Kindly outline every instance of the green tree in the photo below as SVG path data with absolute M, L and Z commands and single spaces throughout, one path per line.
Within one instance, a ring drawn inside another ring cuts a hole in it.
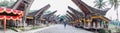
M 117 17 L 116 21 L 119 21 L 118 10 L 120 0 L 109 0 L 109 4 L 111 5 L 111 8 L 114 7 L 114 9 L 116 12 Z M 116 26 L 117 28 L 118 30 L 118 26 Z M 119 25 L 119 23 L 116 24 Z
M 95 3 L 95 7 L 96 7 L 100 9 L 101 9 L 105 8 L 106 4 L 104 3 L 107 3 L 102 1 L 104 0 L 95 0 L 94 3 Z
M 9 2 L 5 0 L 1 2 L 0 3 L 0 7 L 8 7 Z
M 1 2 L 0 3 L 0 7 L 9 7 L 15 3 L 15 1 L 11 0 L 9 1 L 5 0 Z
M 62 21 L 66 18 L 64 17 L 66 16 L 62 15 L 59 17 L 61 22 Z
M 118 17 L 119 19 L 118 14 L 118 9 L 120 0 L 109 0 L 109 4 L 111 5 L 111 9 L 113 6 L 115 11 L 116 9 L 117 14 L 116 12 L 117 16 L 117 20 L 116 18 L 117 22 L 119 20 Z
M 8 2 L 8 7 L 10 7 L 17 1 L 10 0 L 9 4 Z

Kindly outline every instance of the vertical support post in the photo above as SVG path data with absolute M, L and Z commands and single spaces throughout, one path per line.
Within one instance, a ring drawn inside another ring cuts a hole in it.
M 23 26 L 22 23 L 22 16 L 20 20 L 19 19 L 20 23 L 20 29 L 24 28 L 21 26 Z M 22 31 L 19 32 L 22 33 Z
M 91 28 L 93 28 L 93 23 L 94 25 L 93 20 L 90 25 L 91 25 Z
M 36 17 L 34 17 L 34 25 L 35 27 L 37 20 L 36 22 Z
M 101 29 L 102 25 L 103 20 L 99 19 L 98 18 L 100 27 Z
M 96 20 L 95 25 L 96 31 L 95 32 L 97 33 L 98 22 Z
M 16 29 L 16 20 L 13 20 L 13 22 Z
M 22 28 L 22 19 L 20 19 L 20 28 Z
M 106 27 L 108 30 L 108 22 L 106 22 Z
M 6 16 L 4 16 L 4 33 L 5 33 L 6 29 Z
M 95 26 L 97 30 L 98 24 L 98 22 L 95 22 Z

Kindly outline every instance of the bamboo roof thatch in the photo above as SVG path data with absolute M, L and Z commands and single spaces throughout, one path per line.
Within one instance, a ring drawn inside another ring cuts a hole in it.
M 38 19 L 42 16 L 40 15 L 44 15 L 43 14 L 49 7 L 50 9 L 50 5 L 49 4 L 40 9 L 36 11 L 29 13 L 28 12 L 28 16 L 27 14 L 28 18 L 33 19 L 34 18 Z
M 87 14 L 95 13 L 99 13 L 101 15 L 105 15 L 106 13 L 110 8 L 104 9 L 103 10 L 92 8 L 94 7 L 89 6 L 82 1 L 80 0 L 71 0 L 84 12 L 85 16 Z
M 33 17 L 38 14 L 41 13 L 42 13 L 48 9 L 49 7 L 50 9 L 50 5 L 49 4 L 40 9 L 36 11 L 30 13 L 29 12 L 27 16 L 33 16 Z
M 49 17 L 54 15 L 57 11 L 58 10 L 55 11 L 50 13 L 43 16 L 45 18 L 49 18 Z
M 68 11 L 66 12 L 70 15 L 71 15 L 74 20 L 77 19 L 78 19 L 76 15 Z
M 20 10 L 23 11 L 25 11 L 26 8 L 30 6 L 27 6 L 32 4 L 34 0 L 18 0 L 10 7 L 8 8 Z
M 79 17 L 77 18 L 83 17 L 83 13 L 76 10 L 69 6 L 68 5 L 68 9 L 69 9 L 75 14 L 77 14 L 75 15 Z

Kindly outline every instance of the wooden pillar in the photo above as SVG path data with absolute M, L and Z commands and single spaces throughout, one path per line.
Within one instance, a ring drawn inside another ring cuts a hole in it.
M 6 31 L 6 16 L 4 16 L 4 31 Z
M 36 25 L 36 21 L 37 22 L 35 17 L 34 20 L 34 25 Z
M 88 27 L 89 22 L 86 22 L 86 27 Z
M 90 26 L 92 29 L 94 22 L 93 24 L 93 20 L 90 25 L 92 26 Z
M 101 22 L 98 22 L 99 27 L 101 28 L 102 25 Z
M 98 19 L 98 24 L 101 26 L 99 26 L 101 29 L 102 25 L 103 20 L 102 19 Z
M 22 28 L 22 19 L 19 20 L 20 24 L 19 22 L 20 26 L 19 24 L 20 28 Z
M 84 21 L 82 19 L 81 24 L 82 22 L 82 28 L 84 25 Z
M 16 26 L 16 20 L 13 20 L 14 26 L 15 28 Z
M 22 16 L 20 20 L 19 19 L 20 24 L 21 25 L 19 25 L 21 29 L 23 29 L 22 25 L 23 27 L 22 20 Z M 20 33 L 22 32 L 21 30 Z
M 106 22 L 106 27 L 108 30 L 108 24 L 110 23 Z
M 95 26 L 97 29 L 98 25 L 98 22 L 95 22 Z

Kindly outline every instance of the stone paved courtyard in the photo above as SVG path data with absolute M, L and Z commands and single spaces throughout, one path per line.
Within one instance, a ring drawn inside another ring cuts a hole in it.
M 65 28 L 63 24 L 54 24 L 56 25 L 52 25 L 48 27 L 42 28 L 37 29 L 28 31 L 20 32 L 15 32 L 11 30 L 8 29 L 6 32 L 6 33 L 10 32 L 8 33 L 94 33 L 89 31 L 88 31 L 78 28 L 76 28 L 72 26 L 68 25 L 67 25 Z M 4 31 L 2 30 L 0 30 L 0 33 L 4 33 Z
M 54 27 L 52 27 L 39 31 L 33 33 L 94 33 L 89 31 L 88 31 L 78 28 L 73 27 L 69 25 L 68 24 L 65 28 L 64 25 L 60 24 L 55 25 Z

